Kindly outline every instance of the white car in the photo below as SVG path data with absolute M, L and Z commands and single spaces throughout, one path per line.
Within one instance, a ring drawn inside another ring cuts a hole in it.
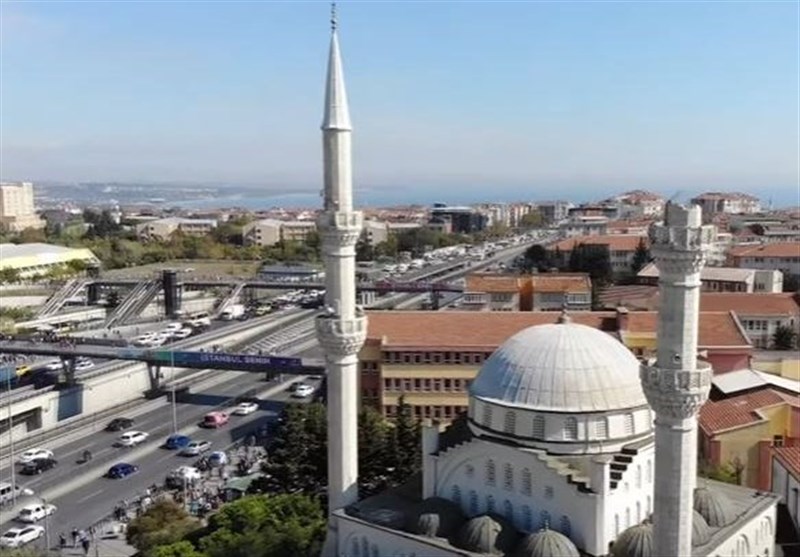
M 20 457 L 19 462 L 24 463 L 32 462 L 33 460 L 42 459 L 50 459 L 54 458 L 54 453 L 49 450 L 41 448 L 33 448 L 24 452 Z
M 197 456 L 211 448 L 211 442 L 206 440 L 200 440 L 198 441 L 193 441 L 183 449 L 181 450 L 180 454 L 184 456 Z
M 235 415 L 243 416 L 251 414 L 258 410 L 258 404 L 254 402 L 242 402 L 231 412 Z
M 51 504 L 46 504 L 38 503 L 36 504 L 31 504 L 24 507 L 19 511 L 17 518 L 18 521 L 28 523 L 33 523 L 43 519 L 46 517 L 51 515 L 56 512 L 57 508 Z
M 145 441 L 149 436 L 147 433 L 139 431 L 132 431 L 124 434 L 119 438 L 118 445 L 125 447 L 132 447 Z
M 42 537 L 44 535 L 45 531 L 43 527 L 38 525 L 31 525 L 26 527 L 16 528 L 11 528 L 0 537 L 0 547 L 16 548 Z
M 191 466 L 180 466 L 171 473 L 172 477 L 177 479 L 189 481 L 189 482 L 202 480 L 203 476 L 199 469 Z
M 310 385 L 304 384 L 300 384 L 295 390 L 292 395 L 295 398 L 305 398 L 313 394 L 315 389 Z
M 174 322 L 167 324 L 165 328 L 164 329 L 165 332 L 173 332 L 181 330 L 183 327 L 182 323 L 177 322 Z
M 93 361 L 89 360 L 84 360 L 76 362 L 74 367 L 75 371 L 81 371 L 93 368 L 95 364 L 94 363 Z
M 63 363 L 59 360 L 51 360 L 53 361 L 46 362 L 44 365 L 44 369 L 45 369 L 49 371 L 59 371 L 63 369 Z
M 172 336 L 174 339 L 181 340 L 188 338 L 193 333 L 191 328 L 186 327 L 172 333 Z

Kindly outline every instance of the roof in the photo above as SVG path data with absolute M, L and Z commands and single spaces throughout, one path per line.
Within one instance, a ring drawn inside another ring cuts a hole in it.
M 736 199 L 754 201 L 760 201 L 757 197 L 748 194 L 737 192 L 705 192 L 693 198 L 693 200 L 732 200 Z
M 534 293 L 540 292 L 587 293 L 591 291 L 591 281 L 588 274 L 582 273 L 574 274 L 545 274 L 533 275 L 531 278 Z
M 548 250 L 572 251 L 575 245 L 583 244 L 586 245 L 605 245 L 612 251 L 635 251 L 639 244 L 643 239 L 646 245 L 648 241 L 646 236 L 640 235 L 610 234 L 612 235 L 601 235 L 570 238 L 562 240 L 552 245 L 548 246 Z
M 698 335 L 699 339 L 698 345 L 702 348 L 717 347 L 750 347 L 750 342 L 732 312 L 726 311 L 714 312 L 702 311 L 700 314 Z M 633 333 L 650 333 L 655 334 L 657 330 L 657 312 L 646 311 L 648 312 L 628 312 L 628 332 Z
M 602 307 L 611 308 L 623 306 L 630 310 L 652 310 L 656 309 L 659 295 L 659 290 L 658 286 L 652 285 L 612 285 L 601 291 L 598 297 L 598 300 Z
M 744 269 L 733 267 L 714 267 L 704 266 L 701 271 L 701 281 L 716 281 L 739 282 L 745 282 L 752 279 L 757 271 L 753 269 Z M 641 269 L 637 275 L 638 277 L 651 278 L 655 278 L 659 277 L 659 271 L 655 263 L 651 262 Z
M 774 458 L 780 462 L 796 479 L 800 480 L 800 445 L 794 445 L 796 446 L 773 447 L 771 449 Z
M 466 290 L 470 292 L 518 292 L 523 288 L 524 277 L 516 275 L 510 275 L 483 273 L 475 273 L 466 276 Z
M 52 265 L 67 262 L 74 259 L 97 261 L 95 256 L 88 248 L 74 248 L 49 244 L 39 243 L 13 244 L 0 244 L 0 268 L 28 268 L 40 265 Z
M 589 326 L 566 322 L 557 324 L 546 324 L 528 328 L 516 334 L 502 344 L 484 364 L 469 389 L 470 396 L 508 406 L 540 411 L 569 412 L 601 412 L 634 408 L 648 405 L 639 380 L 639 362 L 623 344 L 611 336 Z
M 700 303 L 701 311 L 733 311 L 740 315 L 792 315 L 797 316 L 800 312 L 800 306 L 793 293 L 702 293 Z
M 741 246 L 732 248 L 729 253 L 733 257 L 771 257 L 784 258 L 795 257 L 800 258 L 800 242 L 779 242 L 753 246 Z
M 326 86 L 324 113 L 322 125 L 322 129 L 347 131 L 352 129 L 344 79 L 344 75 L 337 34 L 334 27 L 330 44 Z
M 748 368 L 719 374 L 713 376 L 712 381 L 713 385 L 721 392 L 725 394 L 729 394 L 747 390 L 771 386 L 783 390 L 800 394 L 800 382 L 790 379 Z
M 466 277 L 467 292 L 520 292 L 529 281 L 534 292 L 587 293 L 591 290 L 591 282 L 588 275 L 584 273 L 562 274 L 516 275 L 489 273 L 473 273 Z
M 708 401 L 701 408 L 699 415 L 699 424 L 703 431 L 710 436 L 733 429 L 766 421 L 759 411 L 765 408 L 785 404 L 800 405 L 794 396 L 781 393 L 774 389 L 766 389 L 718 401 Z
M 80 248 L 74 248 L 56 245 L 41 243 L 32 243 L 18 244 L 4 243 L 0 245 L 0 257 L 4 258 L 23 257 L 35 257 L 53 255 L 60 255 L 69 254 L 73 252 L 79 251 Z

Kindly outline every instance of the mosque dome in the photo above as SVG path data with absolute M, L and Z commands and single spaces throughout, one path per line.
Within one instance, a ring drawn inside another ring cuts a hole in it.
M 707 525 L 714 528 L 718 528 L 726 526 L 732 523 L 736 519 L 731 506 L 726 497 L 722 494 L 711 490 L 706 487 L 699 487 L 694 489 L 694 510 L 704 518 Z
M 569 322 L 568 317 L 565 322 L 531 327 L 512 336 L 485 362 L 470 389 L 471 396 L 484 400 L 527 409 L 549 412 L 600 412 L 638 407 L 648 405 L 640 383 L 639 372 L 640 364 L 631 352 L 620 342 L 610 335 L 595 328 Z
M 566 536 L 556 531 L 545 528 L 538 532 L 526 535 L 518 545 L 515 553 L 515 557 L 579 557 L 580 555 L 578 550 L 572 541 Z
M 506 520 L 501 517 L 493 515 L 482 515 L 473 518 L 463 525 L 457 536 L 456 545 L 471 552 L 492 555 L 502 555 L 512 550 L 517 538 L 517 532 Z
M 692 534 L 692 545 L 697 546 L 703 545 L 710 540 L 711 532 L 708 524 L 701 514 L 697 511 L 693 509 Z
M 614 542 L 610 552 L 611 557 L 653 557 L 655 554 L 653 550 L 653 528 L 651 523 L 642 523 L 633 526 L 623 531 Z
M 466 520 L 459 507 L 451 501 L 438 497 L 432 497 L 423 501 L 413 509 L 408 525 L 408 531 L 428 537 L 435 537 L 448 538 L 457 532 Z

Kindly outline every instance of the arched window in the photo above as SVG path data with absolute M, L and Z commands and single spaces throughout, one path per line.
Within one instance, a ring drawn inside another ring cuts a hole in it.
M 547 511 L 541 511 L 540 516 L 540 521 L 539 528 L 550 528 L 550 524 L 551 522 L 550 517 L 550 513 Z
M 507 411 L 505 415 L 504 426 L 504 432 L 510 434 L 514 434 L 516 429 L 516 413 L 513 411 Z
M 487 514 L 490 513 L 494 513 L 496 509 L 494 497 L 492 495 L 488 495 L 486 499 L 486 510 Z
M 492 486 L 496 486 L 496 469 L 495 462 L 491 459 L 486 462 L 486 481 L 487 485 Z
M 566 515 L 562 515 L 560 522 L 560 526 L 559 528 L 561 533 L 568 537 L 572 536 L 571 535 L 571 524 L 569 519 Z
M 512 503 L 507 499 L 505 499 L 503 507 L 503 512 L 504 516 L 509 522 L 514 523 L 514 511 Z
M 545 438 L 545 420 L 543 416 L 538 415 L 533 418 L 532 433 L 532 437 L 540 440 Z
M 352 547 L 351 551 L 354 557 L 361 557 L 360 545 L 358 539 L 354 537 L 351 541 L 351 545 Z
M 483 411 L 483 424 L 487 427 L 491 427 L 492 421 L 492 408 L 489 404 L 484 404 Z
M 470 514 L 474 516 L 478 514 L 478 496 L 475 490 L 471 490 L 469 496 L 469 510 Z
M 636 488 L 638 489 L 642 487 L 642 470 L 641 465 L 637 465 L 636 470 Z
M 512 491 L 514 487 L 513 468 L 509 462 L 504 465 L 504 489 L 508 491 Z
M 652 498 L 649 494 L 647 497 L 647 514 L 649 515 L 652 511 Z
M 595 435 L 597 439 L 604 439 L 608 438 L 608 418 L 602 417 L 595 421 Z
M 634 434 L 634 417 L 632 413 L 626 413 L 624 419 L 624 430 L 625 434 L 629 436 Z
M 630 508 L 626 508 L 625 513 L 625 528 L 629 528 L 631 525 L 631 515 Z
M 451 489 L 451 500 L 460 507 L 462 502 L 461 497 L 461 491 L 459 485 L 453 485 Z
M 532 513 L 531 508 L 527 505 L 522 506 L 522 529 L 529 532 L 533 530 Z
M 573 417 L 569 417 L 565 419 L 564 428 L 564 439 L 571 440 L 576 440 L 578 437 L 578 428 L 577 419 Z
M 637 500 L 636 505 L 636 522 L 637 524 L 641 522 L 642 521 L 641 510 L 641 502 Z
M 552 486 L 546 486 L 544 491 L 544 495 L 546 499 L 552 499 L 554 495 L 554 491 Z
M 653 464 L 652 460 L 649 459 L 647 462 L 646 469 L 646 482 L 648 483 L 652 483 L 653 479 Z
M 469 479 L 470 478 L 474 477 L 475 469 L 473 465 L 469 464 L 467 464 L 465 468 L 466 475 Z
M 380 557 L 380 554 L 379 549 L 377 545 L 373 544 L 372 547 L 372 557 Z
M 614 518 L 615 530 L 615 537 L 620 535 L 620 525 L 619 514 L 615 514 Z
M 369 555 L 369 545 L 368 541 L 366 537 L 362 537 L 362 553 L 363 557 L 368 557 Z
M 532 491 L 532 477 L 530 469 L 526 468 L 522 472 L 522 493 L 525 495 L 531 495 Z

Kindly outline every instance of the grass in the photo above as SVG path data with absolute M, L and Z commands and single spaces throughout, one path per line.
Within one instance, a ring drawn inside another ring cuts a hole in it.
M 183 260 L 161 263 L 157 263 L 122 269 L 116 269 L 103 272 L 104 278 L 146 278 L 165 270 L 171 270 L 184 271 L 183 279 L 221 277 L 238 277 L 249 278 L 254 277 L 262 262 L 257 261 L 204 260 Z M 190 273 L 185 273 L 186 269 L 194 269 Z

